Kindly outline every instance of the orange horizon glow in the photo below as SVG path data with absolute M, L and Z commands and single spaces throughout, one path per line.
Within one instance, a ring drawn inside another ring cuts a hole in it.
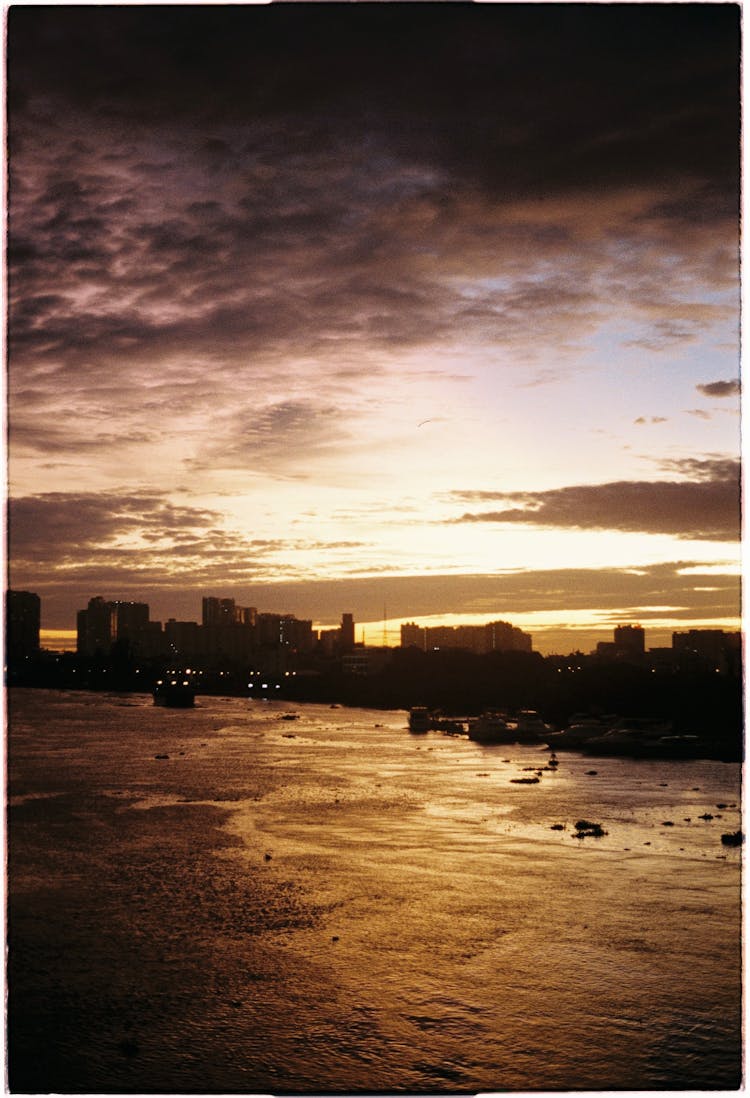
M 487 624 L 494 621 L 506 621 L 532 636 L 532 650 L 544 655 L 566 655 L 575 651 L 592 652 L 599 641 L 611 640 L 616 624 L 638 624 L 644 628 L 647 648 L 671 647 L 672 634 L 698 629 L 704 630 L 719 629 L 728 632 L 741 632 L 743 624 L 739 617 L 686 620 L 668 615 L 637 621 L 611 610 L 571 612 L 565 615 L 539 612 L 521 613 L 510 616 L 495 614 L 440 614 L 355 622 L 355 641 L 370 647 L 401 647 L 401 625 L 412 623 L 422 628 Z M 50 651 L 64 652 L 76 650 L 77 631 L 73 629 L 50 629 L 42 627 L 40 631 L 40 646 Z M 313 631 L 317 633 L 337 629 L 338 623 L 313 621 Z

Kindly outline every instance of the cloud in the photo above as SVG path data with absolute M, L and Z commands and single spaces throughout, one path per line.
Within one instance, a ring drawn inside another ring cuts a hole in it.
M 606 302 L 627 303 L 643 320 L 642 344 L 659 348 L 694 336 L 726 315 L 723 305 L 687 305 L 675 288 L 695 282 L 726 285 L 737 272 L 716 259 L 735 245 L 736 225 L 727 195 L 736 190 L 736 90 L 731 79 L 738 29 L 730 11 L 566 11 L 562 4 L 545 11 L 550 43 L 541 47 L 531 14 L 497 4 L 476 8 L 384 6 L 275 6 L 261 8 L 90 9 L 11 10 L 9 35 L 10 229 L 10 343 L 12 374 L 46 385 L 75 381 L 100 393 L 119 374 L 124 394 L 147 373 L 167 379 L 194 373 L 219 383 L 258 383 L 289 355 L 322 356 L 329 364 L 359 348 L 397 350 L 451 339 L 456 331 L 522 355 L 552 345 L 569 350 L 602 323 Z M 623 44 L 637 42 L 640 74 L 636 90 Z M 536 80 L 542 58 L 550 85 Z
M 241 410 L 233 410 L 224 417 L 217 417 L 210 435 L 187 463 L 190 469 L 208 468 L 215 472 L 225 469 L 240 469 L 252 474 L 263 473 L 271 477 L 310 479 L 312 465 L 316 464 L 319 470 L 321 460 L 351 443 L 351 434 L 346 424 L 346 416 L 342 409 L 313 400 L 299 399 L 274 402 L 264 407 L 251 406 Z
M 636 425 L 657 424 L 668 422 L 668 418 L 661 416 L 650 416 L 648 417 L 640 416 L 633 421 Z
M 531 491 L 504 493 L 480 492 L 455 492 L 452 497 L 459 500 L 499 500 L 515 505 L 498 510 L 466 513 L 452 521 L 458 523 L 510 523 L 591 530 L 613 530 L 671 535 L 683 539 L 730 541 L 739 539 L 740 507 L 740 470 L 738 462 L 728 460 L 698 461 L 690 459 L 677 465 L 684 472 L 692 472 L 693 480 L 623 481 L 589 485 L 579 485 L 537 492 Z
M 171 616 L 187 620 L 199 619 L 202 595 L 214 593 L 235 597 L 239 605 L 252 605 L 267 611 L 288 612 L 324 623 L 335 624 L 343 611 L 352 612 L 356 621 L 382 621 L 384 601 L 390 619 L 405 619 L 459 613 L 509 620 L 522 614 L 549 615 L 559 628 L 567 619 L 575 630 L 582 614 L 589 613 L 614 624 L 624 620 L 648 622 L 654 615 L 653 607 L 670 607 L 668 617 L 686 622 L 737 619 L 741 579 L 735 574 L 704 573 L 699 562 L 677 561 L 637 568 L 519 570 L 506 573 L 463 575 L 410 575 L 376 574 L 332 579 L 281 577 L 270 572 L 250 573 L 246 566 L 211 568 L 207 561 L 204 572 L 174 571 L 168 576 L 155 567 L 131 568 L 125 560 L 114 571 L 104 562 L 91 560 L 73 577 L 32 569 L 19 573 L 19 587 L 41 593 L 44 627 L 70 628 L 77 610 L 84 606 L 93 593 L 150 602 L 152 619 L 163 620 Z
M 263 539 L 244 536 L 229 528 L 225 515 L 215 509 L 180 504 L 158 493 L 145 491 L 132 493 L 74 493 L 52 492 L 9 501 L 8 530 L 10 568 L 14 584 L 31 582 L 36 586 L 77 590 L 106 585 L 129 590 L 213 584 L 249 583 L 253 577 L 293 576 L 296 568 L 287 558 L 297 550 L 331 552 L 356 550 L 360 543 L 340 540 L 311 542 L 292 538 Z
M 527 6 L 464 9 L 434 4 L 418 9 L 392 5 L 347 7 L 322 4 L 307 6 L 174 8 L 165 13 L 129 8 L 9 13 L 11 106 L 66 94 L 72 107 L 109 115 L 115 125 L 125 116 L 140 123 L 199 118 L 209 132 L 201 144 L 216 166 L 232 156 L 231 143 L 211 125 L 218 119 L 259 118 L 270 123 L 305 106 L 317 124 L 299 137 L 311 148 L 325 146 L 332 127 L 354 126 L 388 130 L 397 116 L 408 122 L 400 138 L 489 186 L 503 179 L 519 190 L 531 183 L 539 193 L 587 177 L 597 184 L 628 172 L 631 179 L 673 170 L 712 178 L 735 166 L 726 139 L 739 131 L 735 61 L 739 51 L 739 17 L 731 7 L 717 12 L 700 6 L 677 12 L 653 6 L 637 11 L 556 5 L 544 9 L 545 38 L 540 42 L 538 12 Z M 508 149 L 538 149 L 533 157 L 505 158 Z M 588 96 L 593 83 L 598 98 Z
M 685 347 L 708 354 L 697 376 L 727 376 L 737 312 L 738 16 L 733 5 L 550 5 L 540 39 L 538 9 L 522 5 L 276 4 L 10 8 L 8 20 L 8 419 L 12 481 L 11 566 L 32 583 L 139 587 L 239 584 L 308 578 L 303 543 L 286 536 L 306 506 L 320 508 L 318 538 L 355 568 L 356 547 L 343 545 L 337 510 L 393 517 L 406 497 L 424 515 L 424 477 L 434 464 L 441 477 L 475 457 L 474 422 L 514 417 L 542 384 L 561 383 L 556 428 L 567 415 L 563 382 L 597 370 L 607 392 L 609 366 L 632 340 L 639 366 L 691 365 Z M 616 484 L 497 498 L 510 521 L 631 529 L 634 522 L 682 532 L 695 505 L 697 537 L 717 537 L 735 521 L 716 501 L 721 485 L 681 471 L 670 488 L 629 482 L 618 506 Z M 214 489 L 262 508 L 267 542 L 242 537 L 222 508 L 193 504 L 191 494 Z M 326 510 L 306 487 L 337 488 L 355 487 Z M 411 445 L 394 502 L 390 470 Z M 549 406 L 530 413 L 536 435 L 547 434 Z M 282 493 L 255 493 L 274 477 L 294 482 Z M 358 555 L 384 577 L 391 558 Z M 447 417 L 455 429 L 415 426 Z
M 729 379 L 731 380 L 719 381 L 696 385 L 697 390 L 706 396 L 721 398 L 739 395 L 740 391 L 740 383 L 739 379 Z

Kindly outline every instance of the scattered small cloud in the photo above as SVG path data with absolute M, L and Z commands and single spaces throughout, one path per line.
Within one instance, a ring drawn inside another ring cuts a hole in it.
M 740 383 L 739 379 L 729 379 L 731 380 L 718 381 L 696 385 L 697 390 L 706 396 L 714 398 L 723 398 L 740 395 Z

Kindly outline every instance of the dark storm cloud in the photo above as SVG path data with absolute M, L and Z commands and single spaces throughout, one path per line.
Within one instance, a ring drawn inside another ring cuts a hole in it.
M 738 462 L 727 460 L 673 462 L 676 471 L 693 476 L 693 480 L 623 481 L 589 485 L 579 485 L 538 492 L 529 491 L 508 493 L 478 492 L 453 493 L 453 499 L 482 501 L 499 500 L 512 505 L 498 510 L 466 513 L 454 521 L 460 523 L 516 523 L 550 527 L 672 535 L 684 539 L 711 540 L 738 540 L 740 530 L 740 468 Z
M 586 213 L 595 235 L 627 239 L 629 262 L 640 263 L 639 237 L 659 233 L 681 252 L 695 248 L 705 277 L 708 230 L 735 220 L 738 167 L 738 10 L 729 5 L 466 5 L 368 4 L 10 8 L 8 51 L 11 363 L 19 370 L 84 377 L 96 385 L 103 363 L 133 372 L 192 354 L 195 368 L 258 372 L 253 356 L 277 357 L 292 351 L 334 355 L 342 338 L 396 349 L 466 329 L 509 344 L 523 331 L 570 341 L 596 322 L 591 249 L 564 203 L 598 197 Z M 652 346 L 693 336 L 700 319 L 677 316 L 663 279 L 619 291 L 658 308 Z M 469 299 L 456 298 L 451 279 L 498 272 L 515 283 Z M 640 197 L 615 216 L 601 195 L 626 187 Z M 527 277 L 552 256 L 563 269 Z
M 41 8 L 10 10 L 10 103 L 15 108 L 39 96 L 63 96 L 76 108 L 150 125 L 161 120 L 278 119 L 302 110 L 311 118 L 299 140 L 314 149 L 338 127 L 389 128 L 400 121 L 394 140 L 462 170 L 485 185 L 544 190 L 574 182 L 691 173 L 710 181 L 737 176 L 739 7 L 732 5 L 443 5 L 359 3 L 310 5 Z M 220 135 L 208 133 L 203 140 L 207 155 L 222 163 L 233 151 Z M 509 156 L 520 147 L 525 157 Z
M 354 163 L 343 169 L 315 155 L 291 166 L 285 164 L 286 148 L 276 151 L 271 140 L 270 167 L 249 156 L 238 175 L 214 180 L 193 147 L 187 160 L 158 162 L 159 178 L 144 180 L 145 164 L 103 172 L 88 201 L 103 214 L 85 221 L 71 210 L 81 200 L 78 189 L 54 188 L 38 197 L 32 184 L 15 195 L 11 258 L 11 361 L 38 373 L 71 372 L 95 379 L 103 363 L 122 362 L 131 377 L 134 368 L 178 356 L 183 364 L 187 355 L 209 368 L 218 358 L 238 371 L 252 369 L 253 354 L 275 357 L 297 350 L 334 352 L 336 338 L 345 337 L 401 346 L 422 343 L 428 318 L 435 329 L 446 294 L 413 268 L 417 229 L 393 236 L 390 216 L 379 207 L 390 203 L 387 177 L 369 186 Z M 216 185 L 223 201 L 184 202 L 180 191 L 210 193 Z M 30 181 L 51 170 L 44 157 L 29 153 Z M 140 203 L 124 213 L 115 198 L 123 190 L 140 192 Z M 68 170 L 78 176 L 86 171 L 80 161 L 102 159 L 93 143 Z M 397 285 L 387 267 L 391 262 L 401 270 Z M 163 136 L 166 143 L 178 141 L 173 132 Z M 51 286 L 66 288 L 64 293 L 49 293 Z M 342 150 L 346 165 L 352 153 Z

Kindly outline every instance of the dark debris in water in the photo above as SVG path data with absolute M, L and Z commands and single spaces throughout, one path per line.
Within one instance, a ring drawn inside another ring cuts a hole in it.
M 599 837 L 609 834 L 603 828 L 601 824 L 583 819 L 575 822 L 575 838 L 584 838 L 588 836 L 593 837 Z

